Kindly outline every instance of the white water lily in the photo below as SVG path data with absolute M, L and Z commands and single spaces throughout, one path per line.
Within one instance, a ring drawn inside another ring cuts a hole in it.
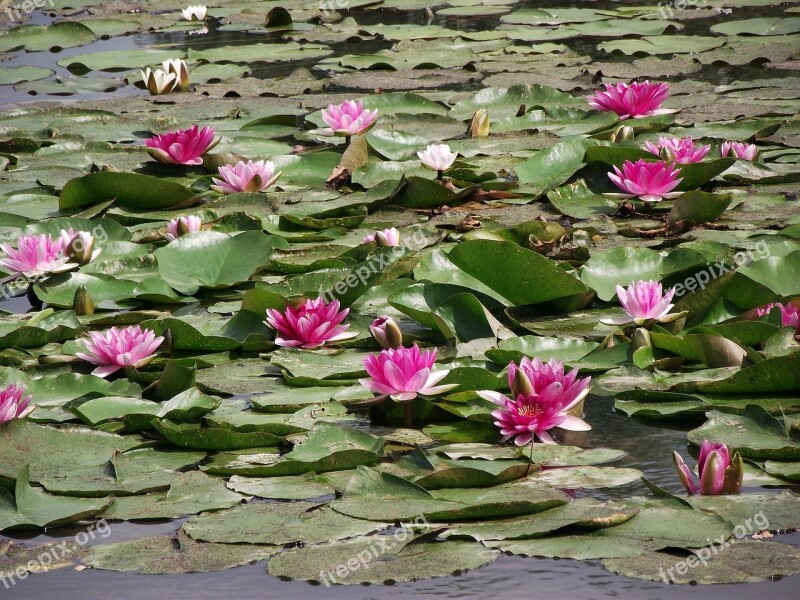
M 457 158 L 457 153 L 452 152 L 448 144 L 431 144 L 423 151 L 416 153 L 424 166 L 436 171 L 440 174 L 450 168 Z
M 145 71 L 140 71 L 142 79 L 151 95 L 160 95 L 169 93 L 175 90 L 179 83 L 178 76 L 176 73 L 168 72 L 161 69 L 152 70 L 148 67 Z
M 181 10 L 182 17 L 189 21 L 202 21 L 206 18 L 207 12 L 207 7 L 203 5 L 191 5 Z
M 177 87 L 181 89 L 187 88 L 189 84 L 189 70 L 184 60 L 180 59 L 169 59 L 162 62 L 162 66 L 164 71 L 169 74 L 170 73 L 175 74 L 177 81 Z

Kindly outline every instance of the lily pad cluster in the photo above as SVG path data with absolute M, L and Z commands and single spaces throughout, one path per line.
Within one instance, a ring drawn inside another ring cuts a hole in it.
M 169 535 L 99 544 L 69 556 L 94 569 L 159 573 L 213 572 L 263 560 L 272 576 L 331 584 L 386 583 L 443 576 L 490 564 L 503 554 L 599 561 L 611 572 L 658 581 L 680 561 L 703 565 L 668 577 L 678 583 L 727 583 L 763 580 L 800 572 L 800 552 L 762 537 L 797 527 L 800 468 L 800 277 L 800 135 L 796 49 L 800 28 L 788 7 L 763 8 L 754 19 L 703 6 L 661 15 L 657 6 L 519 8 L 516 2 L 351 0 L 345 13 L 310 2 L 226 2 L 186 12 L 183 2 L 96 3 L 56 1 L 51 23 L 20 25 L 0 34 L 0 48 L 17 62 L 0 70 L 0 83 L 19 93 L 86 96 L 67 105 L 21 104 L 0 114 L 0 243 L 5 243 L 3 296 L 11 299 L 0 316 L 0 388 L 7 388 L 0 427 L 0 531 L 7 535 L 92 521 L 185 520 Z M 606 395 L 619 417 L 684 429 L 693 455 L 705 441 L 724 445 L 743 462 L 744 486 L 740 495 L 688 496 L 646 473 L 622 450 L 592 441 L 598 430 L 556 428 L 525 447 L 504 443 L 492 399 L 518 393 L 507 377 L 510 362 L 555 360 L 590 377 L 590 395 L 569 409 L 572 424 Z M 432 349 L 444 375 L 419 394 L 392 394 L 363 383 L 383 346 Z M 65 242 L 58 268 L 12 269 L 22 239 L 52 244 L 68 231 L 92 243 L 82 255 Z M 597 94 L 646 75 L 661 92 L 654 110 L 621 112 L 598 104 Z M 189 80 L 151 98 L 138 72 L 180 58 Z M 96 50 L 108 37 L 126 43 L 149 31 L 170 34 L 159 48 Z M 28 545 L 14 541 L 0 545 L 0 576 L 27 562 Z M 675 184 L 662 194 L 637 193 L 630 173 L 662 174 Z M 17 64 L 21 56 L 80 47 L 56 58 L 59 71 Z M 719 84 L 719 65 L 736 65 L 743 77 Z M 652 312 L 640 311 L 641 298 L 659 285 Z M 301 331 L 312 313 L 331 328 Z M 465 15 L 485 26 L 460 30 Z

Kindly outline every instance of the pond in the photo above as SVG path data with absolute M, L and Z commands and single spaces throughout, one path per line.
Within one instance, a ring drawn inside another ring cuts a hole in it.
M 230 0 L 189 8 L 183 0 L 45 0 L 0 6 L 0 471 L 0 592 L 4 598 L 370 598 L 598 598 L 794 598 L 800 571 L 800 165 L 800 3 L 736 0 L 682 2 L 516 0 Z

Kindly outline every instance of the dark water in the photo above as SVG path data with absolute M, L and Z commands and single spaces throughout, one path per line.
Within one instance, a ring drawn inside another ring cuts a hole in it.
M 33 575 L 7 589 L 0 580 L 0 598 L 32 600 L 56 599 L 193 600 L 219 599 L 256 600 L 311 600 L 414 598 L 483 599 L 494 595 L 509 600 L 572 600 L 614 598 L 637 600 L 702 599 L 797 598 L 798 577 L 760 584 L 691 587 L 641 581 L 609 574 L 595 561 L 550 560 L 503 556 L 495 564 L 455 576 L 389 586 L 346 586 L 330 587 L 276 579 L 266 575 L 264 563 L 208 574 L 150 576 L 95 570 L 76 571 L 68 569 Z M 649 480 L 670 491 L 682 491 L 670 461 L 673 448 L 686 454 L 686 430 L 647 425 L 613 412 L 611 400 L 592 396 L 587 403 L 587 419 L 594 427 L 589 440 L 591 446 L 621 448 L 629 454 L 616 465 L 641 469 Z M 70 74 L 54 63 L 63 57 L 97 51 L 170 45 L 175 48 L 244 44 L 269 41 L 265 36 L 212 30 L 207 35 L 187 37 L 185 33 L 140 33 L 54 53 L 12 53 L 2 66 L 32 65 L 50 68 L 60 75 Z M 110 536 L 103 543 L 174 533 L 182 521 L 150 524 L 113 523 Z M 717 83 L 780 74 L 756 67 L 721 68 L 708 66 L 691 77 Z M 359 23 L 426 23 L 423 11 L 352 11 Z M 59 98 L 51 96 L 37 97 L 13 90 L 13 86 L 0 86 L 0 106 L 40 100 L 71 102 L 80 99 L 111 97 L 100 93 Z M 459 30 L 492 30 L 499 22 L 498 16 L 471 19 L 459 18 L 438 19 L 435 23 Z M 19 536 L 14 539 L 31 546 L 56 540 L 69 540 L 83 529 L 68 526 L 32 537 Z M 281 76 L 300 66 L 311 68 L 317 59 L 304 63 L 293 62 L 289 65 L 254 65 L 254 76 L 262 78 Z M 390 46 L 390 42 L 334 43 L 336 54 L 369 53 Z M 597 496 L 619 497 L 649 493 L 641 483 L 618 488 L 585 492 Z M 559 40 L 581 53 L 596 54 L 593 40 Z M 735 18 L 777 14 L 780 9 L 768 7 L 753 9 L 736 9 Z M 684 34 L 708 31 L 709 19 L 684 22 Z M 18 312 L 28 309 L 25 296 L 3 303 L 1 309 Z M 575 7 L 617 6 L 614 2 L 577 1 L 568 4 Z M 147 95 L 145 91 L 127 86 L 113 94 Z M 558 6 L 557 0 L 544 3 L 529 1 L 517 6 Z M 800 534 L 782 537 L 780 541 L 800 545 Z M 49 23 L 49 17 L 37 13 L 31 23 Z M 111 73 L 92 73 L 96 76 L 119 76 Z

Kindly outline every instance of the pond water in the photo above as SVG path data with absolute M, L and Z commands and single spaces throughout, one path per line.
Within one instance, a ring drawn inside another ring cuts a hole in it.
M 224 598 L 269 600 L 332 599 L 444 598 L 481 599 L 497 595 L 508 599 L 559 600 L 614 598 L 638 600 L 703 599 L 796 598 L 800 576 L 753 584 L 709 586 L 671 586 L 613 575 L 594 561 L 535 559 L 504 555 L 490 565 L 461 574 L 421 581 L 383 586 L 326 586 L 277 579 L 266 574 L 264 562 L 218 572 L 184 575 L 142 575 L 92 569 L 79 571 L 71 568 L 33 575 L 8 590 L 0 586 L 0 597 L 13 599 L 78 598 L 87 600 L 111 598 L 130 600 L 141 598 L 170 600 Z M 619 449 L 628 454 L 614 466 L 638 468 L 650 482 L 674 494 L 684 491 L 675 473 L 671 453 L 675 448 L 686 455 L 687 432 L 702 423 L 703 419 L 684 422 L 680 426 L 658 422 L 640 422 L 614 410 L 613 399 L 590 395 L 586 402 L 586 420 L 594 426 L 586 445 Z M 280 34 L 265 35 L 221 30 L 212 22 L 206 35 L 188 36 L 185 31 L 141 32 L 52 52 L 11 51 L 4 58 L 1 67 L 35 66 L 53 70 L 56 76 L 69 77 L 69 71 L 56 63 L 66 57 L 98 51 L 167 48 L 185 51 L 264 42 L 282 43 Z M 101 100 L 122 95 L 145 96 L 147 92 L 128 84 L 113 92 L 89 92 L 64 96 L 35 94 L 9 84 L 0 86 L 0 110 L 40 101 L 68 105 L 79 100 Z M 690 75 L 692 80 L 718 85 L 783 76 L 787 72 L 750 64 L 739 66 L 707 64 Z M 424 11 L 355 8 L 347 13 L 361 25 L 426 24 Z M 102 543 L 173 534 L 184 520 L 149 523 L 112 522 L 110 536 Z M 491 31 L 500 24 L 500 15 L 468 17 L 436 17 L 435 24 L 461 31 L 476 32 Z M 298 60 L 286 63 L 256 63 L 251 76 L 263 79 L 283 77 L 299 67 L 313 69 L 320 59 Z M 531 0 L 511 3 L 516 8 L 560 7 L 595 9 L 640 6 L 642 2 L 542 2 Z M 27 545 L 72 539 L 83 528 L 69 525 L 41 534 L 14 533 L 11 538 Z M 334 55 L 370 54 L 393 46 L 389 40 L 331 42 Z M 576 498 L 586 494 L 603 500 L 649 494 L 643 483 L 571 493 Z M 704 18 L 687 18 L 681 35 L 704 35 L 712 24 L 727 22 L 728 14 L 711 14 Z M 597 46 L 604 38 L 586 37 L 557 40 L 578 53 L 598 58 L 601 54 Z M 736 18 L 783 16 L 785 6 L 756 5 L 733 8 Z M 0 309 L 17 314 L 31 309 L 25 295 L 0 303 Z M 441 89 L 460 92 L 477 91 L 485 87 L 480 82 L 448 85 Z M 34 12 L 29 23 L 49 24 L 53 18 L 45 12 Z M 781 535 L 780 542 L 800 547 L 800 533 Z M 777 493 L 785 489 L 798 490 L 788 485 L 778 488 L 759 488 L 760 493 Z M 96 72 L 93 76 L 115 78 L 120 73 Z M 363 93 L 338 86 L 327 91 Z M 630 62 L 631 56 L 613 56 L 612 61 Z

